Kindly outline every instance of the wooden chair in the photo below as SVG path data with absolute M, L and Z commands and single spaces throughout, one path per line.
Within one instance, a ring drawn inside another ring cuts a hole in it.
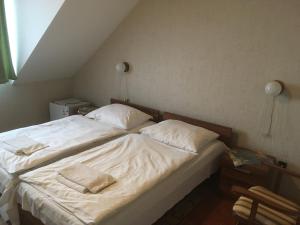
M 300 174 L 296 173 L 269 163 L 263 162 L 273 170 L 275 175 L 275 181 L 273 186 L 274 192 L 272 192 L 265 188 L 260 186 L 257 186 L 246 189 L 242 187 L 236 186 L 232 186 L 232 192 L 236 195 L 240 196 L 236 202 L 233 207 L 233 213 L 236 218 L 238 222 L 237 224 L 249 225 L 267 225 L 271 224 L 282 225 L 300 225 L 300 206 L 293 202 L 277 194 L 280 187 L 281 180 L 283 175 L 287 175 L 296 178 L 300 179 Z

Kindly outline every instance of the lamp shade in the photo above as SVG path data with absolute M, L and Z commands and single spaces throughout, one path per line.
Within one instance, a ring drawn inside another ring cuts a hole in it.
M 265 93 L 268 95 L 275 97 L 281 94 L 281 93 L 283 89 L 283 88 L 282 84 L 278 81 L 274 81 L 276 80 L 269 82 L 268 82 L 265 87 Z
M 120 62 L 122 63 L 118 63 L 116 66 L 116 71 L 121 73 L 126 72 L 130 71 L 129 70 L 129 64 L 126 62 Z

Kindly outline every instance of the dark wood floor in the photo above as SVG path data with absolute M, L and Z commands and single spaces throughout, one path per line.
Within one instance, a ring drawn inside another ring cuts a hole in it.
M 200 185 L 196 189 L 169 211 L 158 221 L 153 225 L 236 225 L 234 218 L 232 216 L 232 208 L 233 202 L 231 199 L 227 198 L 220 194 L 217 188 L 217 176 L 211 178 Z

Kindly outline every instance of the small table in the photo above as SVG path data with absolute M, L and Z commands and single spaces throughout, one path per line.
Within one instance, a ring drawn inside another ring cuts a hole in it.
M 271 174 L 271 171 L 269 167 L 263 164 L 243 165 L 244 166 L 235 167 L 228 153 L 224 153 L 221 160 L 221 171 L 219 183 L 219 188 L 221 192 L 228 196 L 233 196 L 231 193 L 231 187 L 234 185 L 242 186 L 246 188 L 259 185 L 263 186 L 267 186 L 271 183 L 269 178 Z M 275 158 L 271 156 L 264 156 L 269 158 L 270 161 L 275 162 Z M 252 151 L 251 149 L 246 151 Z M 237 150 L 239 149 L 234 149 Z

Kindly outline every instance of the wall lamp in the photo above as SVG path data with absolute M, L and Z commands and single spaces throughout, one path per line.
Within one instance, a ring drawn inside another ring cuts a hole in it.
M 282 82 L 277 80 L 273 80 L 275 81 L 271 81 L 266 84 L 265 89 L 265 93 L 270 96 L 275 97 L 279 95 L 283 92 L 284 88 L 284 86 Z
M 128 62 L 120 62 L 122 63 L 118 63 L 116 66 L 116 71 L 120 73 L 125 73 L 129 72 L 130 66 Z

